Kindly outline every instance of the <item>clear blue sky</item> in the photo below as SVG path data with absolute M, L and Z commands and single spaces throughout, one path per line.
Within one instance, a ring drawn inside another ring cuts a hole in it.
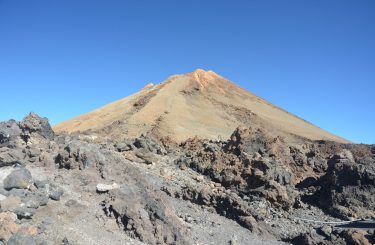
M 172 74 L 189 72 L 197 68 L 210 69 L 277 105 L 325 129 L 355 142 L 375 143 L 375 0 L 284 0 L 231 1 L 211 0 L 200 1 L 152 0 L 66 0 L 62 1 L 40 0 L 0 0 L 0 121 L 11 118 L 20 119 L 31 110 L 49 118 L 52 123 L 60 122 L 136 92 L 149 82 L 159 83 Z

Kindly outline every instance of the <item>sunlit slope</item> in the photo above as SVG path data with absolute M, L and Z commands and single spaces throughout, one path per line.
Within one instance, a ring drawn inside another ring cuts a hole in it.
M 143 133 L 152 133 L 162 137 L 168 137 L 179 142 L 194 136 L 211 139 L 228 138 L 237 126 L 242 125 L 260 127 L 272 133 L 288 138 L 301 137 L 313 140 L 330 140 L 340 142 L 347 142 L 347 141 L 307 122 L 270 103 L 243 89 L 213 72 L 199 69 L 191 73 L 173 76 L 156 86 L 149 85 L 135 94 L 107 105 L 94 111 L 61 123 L 54 126 L 54 131 L 67 133 L 86 132 L 104 137 L 109 137 L 115 140 L 120 140 L 127 137 L 136 137 Z

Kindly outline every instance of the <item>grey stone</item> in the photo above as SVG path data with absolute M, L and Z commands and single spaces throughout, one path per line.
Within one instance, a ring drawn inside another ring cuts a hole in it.
M 5 122 L 0 122 L 0 145 L 9 142 L 11 139 L 12 138 L 20 135 L 21 134 L 21 130 L 17 124 L 18 123 L 14 120 L 10 120 Z
M 18 189 L 14 188 L 10 190 L 7 193 L 7 195 L 12 196 L 10 195 L 18 197 L 22 199 L 26 198 L 26 196 L 31 192 L 26 189 Z
M 141 159 L 145 161 L 143 162 L 149 165 L 159 162 L 158 161 L 157 155 L 144 149 L 140 149 L 135 152 L 135 154 L 136 156 Z
M 26 207 L 37 209 L 39 206 L 43 206 L 47 205 L 48 201 L 49 201 L 49 197 L 46 193 L 41 191 L 36 191 L 38 192 L 33 192 L 24 198 L 23 201 L 26 205 Z
M 21 149 L 13 149 L 7 148 L 3 147 L 5 148 L 1 148 L 0 153 L 0 167 L 18 165 L 25 165 L 25 161 L 23 160 L 25 155 L 25 153 L 23 153 Z
M 52 200 L 59 201 L 64 192 L 63 189 L 59 187 L 52 184 L 50 186 L 49 192 L 49 196 Z
M 15 170 L 9 175 L 5 178 L 4 183 L 4 189 L 9 190 L 14 188 L 21 189 L 26 189 L 30 187 L 30 186 L 33 182 L 31 174 L 26 168 L 20 168 L 16 170 Z
M 45 188 L 47 183 L 49 182 L 45 181 L 36 180 L 35 179 L 34 184 L 38 189 Z
M 17 207 L 14 211 L 15 214 L 17 215 L 18 219 L 31 219 L 34 214 L 35 214 L 35 209 L 26 207 Z
M 120 144 L 116 144 L 116 149 L 120 152 L 128 151 L 132 149 L 132 148 L 129 144 L 125 143 L 118 143 Z
M 161 146 L 159 145 L 150 138 L 146 136 L 142 135 L 138 138 L 134 140 L 136 141 L 132 144 L 138 149 L 140 148 L 144 149 L 147 151 L 155 153 L 160 155 L 164 155 L 167 153 L 165 149 Z
M 96 167 L 104 164 L 106 159 L 101 150 L 99 146 L 94 144 L 89 143 L 78 140 L 71 140 L 64 149 L 64 150 L 59 153 L 55 159 L 55 161 L 61 168 L 72 169 L 77 169 L 75 168 L 83 169 L 92 167 Z
M 18 232 L 11 237 L 7 243 L 7 245 L 37 245 L 36 241 L 33 237 L 23 233 Z
M 44 138 L 52 140 L 53 139 L 55 134 L 54 133 L 49 123 L 47 118 L 43 118 L 32 112 L 27 116 L 19 123 L 19 126 L 22 130 L 22 135 L 26 141 L 33 134 L 38 134 L 44 137 Z

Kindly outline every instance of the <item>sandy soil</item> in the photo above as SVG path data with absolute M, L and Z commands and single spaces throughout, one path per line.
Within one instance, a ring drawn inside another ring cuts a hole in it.
M 94 111 L 61 123 L 53 127 L 54 131 L 71 133 L 78 132 L 91 132 L 99 135 L 121 140 L 124 136 L 131 137 L 136 137 L 143 133 L 152 132 L 164 137 L 168 136 L 179 142 L 195 136 L 209 139 L 228 138 L 235 128 L 240 125 L 251 125 L 255 124 L 264 128 L 270 132 L 276 132 L 290 138 L 294 135 L 313 140 L 329 140 L 339 142 L 349 142 L 344 139 L 334 135 L 301 119 L 249 92 L 211 71 L 206 71 L 199 69 L 191 73 L 173 76 L 158 85 L 149 84 L 138 93 L 107 105 Z

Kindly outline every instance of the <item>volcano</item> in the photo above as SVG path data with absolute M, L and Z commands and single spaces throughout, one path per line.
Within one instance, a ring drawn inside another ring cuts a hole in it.
M 181 142 L 189 138 L 196 137 L 204 139 L 227 139 L 238 126 L 243 125 L 261 128 L 272 134 L 282 136 L 291 142 L 299 139 L 318 140 L 323 140 L 347 143 L 348 141 L 330 133 L 276 106 L 224 78 L 212 71 L 198 69 L 193 72 L 185 74 L 171 76 L 166 80 L 156 85 L 150 83 L 137 93 L 104 106 L 96 110 L 53 126 L 55 131 L 61 133 L 85 133 L 108 138 L 118 141 L 128 137 L 137 137 L 142 134 L 153 134 L 159 137 L 167 137 L 177 142 Z

